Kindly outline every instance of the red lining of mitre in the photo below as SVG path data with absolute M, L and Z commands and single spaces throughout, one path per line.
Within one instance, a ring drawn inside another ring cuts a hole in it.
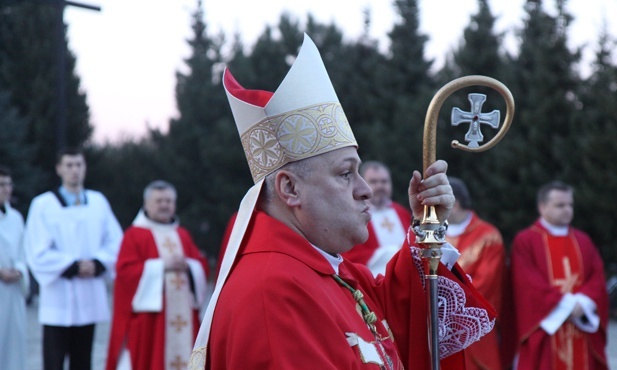
M 256 106 L 263 107 L 268 103 L 273 94 L 274 93 L 262 90 L 251 90 L 243 88 L 236 80 L 228 69 L 225 69 L 224 76 L 224 85 L 228 92 L 238 99 L 242 101 Z

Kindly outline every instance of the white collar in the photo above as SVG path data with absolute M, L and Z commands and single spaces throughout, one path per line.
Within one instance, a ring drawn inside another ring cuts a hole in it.
M 540 222 L 543 227 L 546 228 L 549 233 L 554 236 L 564 236 L 568 235 L 569 230 L 569 226 L 556 226 L 549 223 L 549 222 L 542 218 L 540 218 Z
M 333 268 L 336 274 L 340 273 L 339 272 L 339 266 L 343 261 L 343 257 L 339 254 L 333 256 L 312 244 L 310 245 L 315 248 L 330 264 Z
M 447 228 L 446 235 L 450 237 L 456 237 L 462 234 L 466 229 L 470 223 L 472 218 L 472 212 L 468 211 L 468 214 L 464 220 L 460 223 L 456 224 L 450 223 Z
M 157 222 L 147 217 L 142 207 L 138 213 L 132 224 L 135 226 L 149 229 L 160 228 L 158 229 L 170 228 L 174 229 L 178 227 L 179 223 L 177 219 L 176 219 L 171 223 L 166 224 Z

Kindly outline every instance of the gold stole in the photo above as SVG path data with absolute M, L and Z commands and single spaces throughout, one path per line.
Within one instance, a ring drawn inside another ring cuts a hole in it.
M 165 370 L 171 370 L 186 369 L 193 345 L 193 327 L 192 306 L 193 298 L 189 286 L 189 280 L 187 272 L 165 271 L 164 276 L 165 321 Z M 174 256 L 183 256 L 183 250 L 179 236 L 176 230 L 171 228 L 159 229 L 153 227 L 152 231 L 160 257 L 164 259 Z
M 547 255 L 549 278 L 552 285 L 559 288 L 562 294 L 577 292 L 582 283 L 584 271 L 580 249 L 577 242 L 571 232 L 566 236 L 562 237 L 547 235 L 545 241 Z M 551 351 L 553 370 L 588 370 L 588 345 L 585 335 L 568 319 L 551 338 L 552 351 Z

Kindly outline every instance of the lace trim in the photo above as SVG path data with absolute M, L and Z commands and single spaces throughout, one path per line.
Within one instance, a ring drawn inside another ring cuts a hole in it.
M 439 346 L 440 360 L 466 348 L 473 343 L 477 341 L 493 329 L 495 321 L 490 319 L 488 313 L 485 309 L 474 307 L 466 307 L 466 297 L 464 291 L 458 283 L 442 276 L 438 276 L 439 338 Z M 413 261 L 421 276 L 423 286 L 425 289 L 425 277 L 421 257 L 421 252 L 420 248 L 414 247 L 410 247 Z

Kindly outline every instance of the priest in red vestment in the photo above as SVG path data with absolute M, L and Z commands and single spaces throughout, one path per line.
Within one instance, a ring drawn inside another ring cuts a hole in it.
M 206 279 L 208 271 L 207 261 L 201 254 L 186 229 L 180 226 L 175 218 L 176 189 L 170 183 L 159 180 L 149 183 L 144 192 L 144 205 L 132 225 L 125 232 L 116 266 L 117 274 L 114 287 L 113 316 L 106 370 L 167 370 L 185 368 L 199 327 L 198 311 L 206 298 Z
M 374 276 L 385 273 L 387 263 L 399 250 L 411 224 L 411 212 L 407 207 L 392 201 L 392 185 L 390 172 L 386 165 L 377 161 L 366 161 L 360 168 L 360 174 L 371 188 L 373 195 L 369 201 L 369 205 L 372 217 L 368 225 L 368 239 L 364 243 L 356 245 L 349 251 L 342 254 L 344 258 L 352 262 L 360 263 L 367 266 Z
M 569 369 L 584 370 L 607 369 L 606 351 L 608 314 L 608 299 L 602 261 L 597 249 L 587 234 L 569 225 L 573 218 L 573 190 L 569 185 L 559 182 L 552 182 L 539 189 L 537 200 L 540 218 L 531 226 L 519 233 L 514 239 L 511 257 L 518 344 L 518 370 Z
M 448 220 L 449 224 L 446 234 L 446 240 L 459 250 L 461 255 L 457 262 L 470 277 L 474 286 L 491 304 L 501 316 L 505 274 L 506 270 L 505 249 L 501 233 L 495 226 L 480 218 L 472 208 L 472 198 L 466 185 L 461 179 L 449 176 L 449 180 L 455 197 L 455 204 Z M 479 341 L 473 344 L 465 350 L 466 364 L 467 370 L 499 370 L 503 367 L 500 356 L 499 330 L 493 330 Z M 498 329 L 501 320 L 498 315 L 497 324 Z
M 406 241 L 388 265 L 386 275 L 375 278 L 365 266 L 346 261 L 340 255 L 368 238 L 367 224 L 372 217 L 368 203 L 373 193 L 359 173 L 360 161 L 356 142 L 315 45 L 306 34 L 302 47 L 289 72 L 275 93 L 244 89 L 226 69 L 223 82 L 255 184 L 247 193 L 241 204 L 226 249 L 214 292 L 207 309 L 190 360 L 189 369 L 430 369 L 427 327 L 427 308 L 424 289 L 425 283 L 419 249 Z M 464 369 L 463 349 L 493 329 L 495 312 L 474 288 L 453 259 L 440 266 L 438 280 L 440 353 L 444 369 Z M 446 175 L 447 163 L 438 161 L 426 169 L 426 179 L 417 170 L 413 173 L 408 192 L 412 213 L 421 218 L 425 205 L 434 205 L 439 219 L 446 220 L 454 201 Z

